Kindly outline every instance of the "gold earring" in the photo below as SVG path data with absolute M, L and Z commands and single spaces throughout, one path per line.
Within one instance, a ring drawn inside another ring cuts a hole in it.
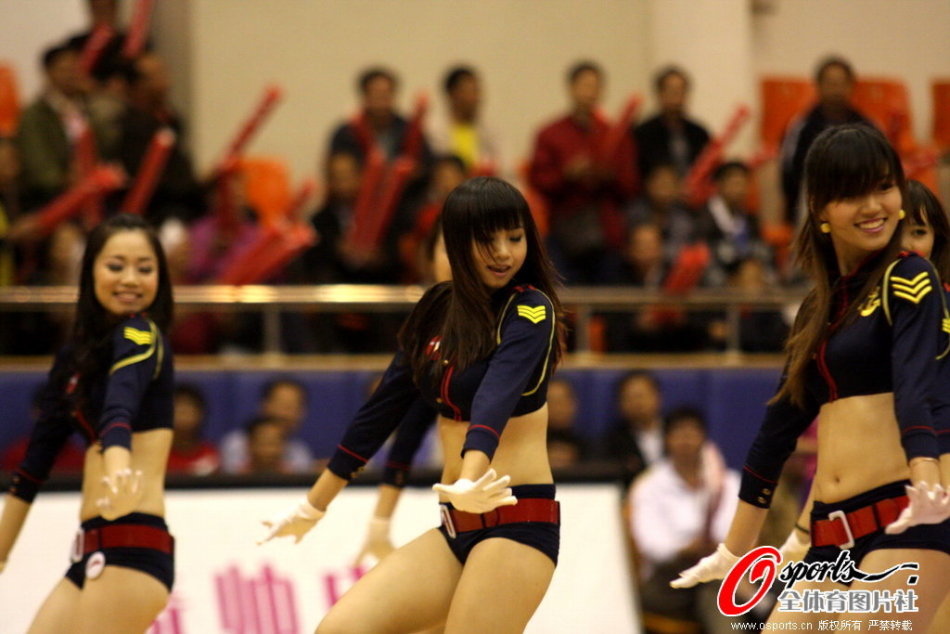
M 821 232 L 827 234 L 831 232 L 831 228 L 829 223 L 827 222 L 824 222 L 820 223 L 819 228 Z
M 899 219 L 903 220 L 906 216 L 906 212 L 902 209 L 900 209 L 899 214 Z

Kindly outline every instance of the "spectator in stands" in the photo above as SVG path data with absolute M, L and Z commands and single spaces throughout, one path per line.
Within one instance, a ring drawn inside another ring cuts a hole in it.
M 808 151 L 817 136 L 826 128 L 847 123 L 861 123 L 872 125 L 851 103 L 855 79 L 855 73 L 850 63 L 844 58 L 833 56 L 821 61 L 815 74 L 818 102 L 790 124 L 784 136 L 781 148 L 782 174 L 782 187 L 785 199 L 786 219 L 795 225 L 802 216 L 804 197 L 800 195 L 803 185 L 804 163 Z
M 365 170 L 371 150 L 375 147 L 382 152 L 388 170 L 397 158 L 411 159 L 415 164 L 415 168 L 398 201 L 379 253 L 370 252 L 349 243 L 344 232 L 339 251 L 349 262 L 351 268 L 364 266 L 363 262 L 368 260 L 376 264 L 376 274 L 390 275 L 383 282 L 395 282 L 399 280 L 398 237 L 409 229 L 413 213 L 424 196 L 432 161 L 430 146 L 421 129 L 414 129 L 412 123 L 396 111 L 395 104 L 398 82 L 396 75 L 388 69 L 375 67 L 366 70 L 359 76 L 358 87 L 361 103 L 359 112 L 353 120 L 340 124 L 332 134 L 328 156 L 344 152 L 356 157 L 361 168 Z M 368 186 L 369 181 L 363 178 L 360 186 Z
M 104 45 L 96 64 L 92 69 L 93 78 L 97 80 L 101 78 L 99 72 L 120 57 L 125 38 L 125 34 L 119 22 L 118 0 L 86 0 L 88 27 L 82 31 L 71 36 L 66 40 L 69 46 L 80 52 L 84 49 L 90 37 L 97 28 L 105 28 L 111 32 L 111 36 Z
M 73 159 L 74 145 L 90 123 L 82 78 L 79 68 L 79 56 L 76 50 L 66 45 L 56 45 L 46 50 L 41 57 L 45 81 L 43 91 L 21 114 L 17 134 L 17 142 L 22 164 L 21 182 L 24 205 L 28 208 L 38 207 L 56 197 L 75 182 Z
M 262 390 L 259 408 L 260 416 L 269 419 L 276 419 L 283 422 L 286 442 L 284 446 L 284 464 L 289 471 L 295 473 L 310 473 L 313 466 L 312 452 L 307 444 L 294 436 L 307 416 L 307 394 L 305 386 L 294 378 L 282 377 L 266 383 Z M 248 447 L 248 436 L 246 430 L 239 429 L 226 434 L 219 445 L 222 463 L 222 470 L 226 473 L 237 473 L 245 470 L 250 458 Z
M 203 430 L 206 414 L 206 405 L 204 397 L 196 386 L 189 384 L 177 384 L 174 393 L 173 441 L 168 463 L 168 474 L 185 474 L 202 476 L 212 474 L 218 470 L 220 463 L 217 449 L 203 437 Z
M 446 73 L 443 82 L 443 88 L 446 99 L 447 110 L 446 117 L 433 127 L 432 138 L 433 148 L 438 154 L 458 156 L 463 164 L 465 173 L 471 175 L 493 175 L 503 172 L 496 135 L 480 119 L 480 113 L 482 97 L 481 80 L 476 70 L 472 66 L 461 65 L 450 68 Z
M 175 131 L 176 139 L 146 211 L 146 216 L 152 224 L 159 225 L 170 217 L 190 221 L 203 215 L 206 207 L 205 193 L 194 172 L 190 155 L 185 149 L 184 124 L 170 102 L 170 80 L 164 61 L 155 53 L 144 53 L 133 61 L 129 85 L 129 105 L 121 120 L 121 135 L 118 152 L 123 166 L 132 178 L 137 174 L 155 133 L 164 127 Z
M 662 414 L 662 396 L 659 382 L 653 374 L 644 370 L 634 370 L 622 377 L 617 386 L 616 394 L 619 417 L 604 439 L 603 450 L 604 457 L 617 463 L 624 471 L 628 482 L 649 465 L 657 461 L 663 453 Z
M 750 310 L 740 308 L 739 321 L 739 347 L 744 352 L 781 352 L 788 333 L 789 327 L 779 310 Z M 723 270 L 727 278 L 727 287 L 735 290 L 741 296 L 752 298 L 761 297 L 774 282 L 774 278 L 768 264 L 760 259 L 750 256 L 732 263 Z M 709 327 L 710 339 L 713 346 L 725 349 L 728 335 L 725 316 L 711 320 Z
M 644 223 L 651 223 L 661 227 L 664 247 L 664 258 L 667 265 L 675 262 L 682 248 L 699 239 L 699 229 L 696 215 L 682 204 L 682 181 L 674 164 L 661 164 L 653 165 L 646 177 L 643 195 L 635 200 L 628 212 L 627 218 L 628 226 L 634 226 Z
M 588 458 L 587 446 L 583 438 L 578 434 L 577 425 L 578 401 L 572 384 L 567 379 L 553 379 L 549 382 L 547 399 L 548 413 L 548 426 L 547 441 L 548 455 L 552 468 L 556 469 L 574 466 Z
M 429 238 L 433 235 L 433 230 L 441 213 L 443 203 L 450 192 L 467 179 L 467 174 L 464 162 L 458 155 L 440 155 L 435 159 L 426 204 L 417 212 L 412 231 L 404 235 L 400 243 L 400 251 L 405 273 L 403 280 L 406 283 L 418 283 L 426 279 L 426 263 L 432 260 L 428 247 L 431 246 Z
M 85 449 L 81 440 L 77 435 L 73 435 L 55 461 L 51 473 L 56 474 L 78 474 L 82 473 L 85 457 Z M 20 465 L 25 457 L 31 434 L 28 432 L 5 447 L 0 455 L 0 470 L 10 473 Z M 41 414 L 42 400 L 44 387 L 41 386 L 34 391 L 31 402 L 29 430 L 32 430 Z
M 632 129 L 638 153 L 640 174 L 643 180 L 659 164 L 673 165 L 680 177 L 684 177 L 710 139 L 710 135 L 702 125 L 687 116 L 686 109 L 690 87 L 690 80 L 685 71 L 675 66 L 662 68 L 655 76 L 654 86 L 660 112 Z
M 729 161 L 719 166 L 714 173 L 715 193 L 709 200 L 700 217 L 699 229 L 700 234 L 709 246 L 712 258 L 706 272 L 705 285 L 716 287 L 727 283 L 727 270 L 733 268 L 743 260 L 754 258 L 771 270 L 774 259 L 773 252 L 762 236 L 756 215 L 748 209 L 749 168 L 741 161 Z
M 567 284 L 603 284 L 615 275 L 624 235 L 622 207 L 636 192 L 638 184 L 632 143 L 627 135 L 623 135 L 615 156 L 603 156 L 609 126 L 596 112 L 602 93 L 604 74 L 598 64 L 583 60 L 571 67 L 567 76 L 570 110 L 565 116 L 543 127 L 537 135 L 529 169 L 529 182 L 545 200 L 550 215 L 549 254 Z
M 287 449 L 285 424 L 282 420 L 262 415 L 253 419 L 247 427 L 246 432 L 248 440 L 248 459 L 240 472 L 244 474 L 285 474 L 294 472 L 287 463 L 286 457 Z
M 629 493 L 629 525 L 635 545 L 643 563 L 640 590 L 641 611 L 647 616 L 655 614 L 680 619 L 687 616 L 699 621 L 706 632 L 716 634 L 732 633 L 732 620 L 722 615 L 717 606 L 718 584 L 701 584 L 686 592 L 672 589 L 669 584 L 684 566 L 690 566 L 712 551 L 726 533 L 737 503 L 739 477 L 737 473 L 712 460 L 704 450 L 707 440 L 706 422 L 699 410 L 683 408 L 670 413 L 666 419 L 663 432 L 665 454 L 637 479 Z

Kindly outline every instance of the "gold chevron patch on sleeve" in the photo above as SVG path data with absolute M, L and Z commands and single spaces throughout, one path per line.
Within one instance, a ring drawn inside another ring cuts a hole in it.
M 518 315 L 536 324 L 546 319 L 546 307 L 543 305 L 536 306 L 534 307 L 522 305 L 518 305 L 517 308 Z
M 126 327 L 124 330 L 124 337 L 137 344 L 138 345 L 150 345 L 153 340 L 152 332 L 140 330 L 132 327 Z
M 933 287 L 927 272 L 920 273 L 911 279 L 904 278 L 897 276 L 891 276 L 892 287 L 895 296 L 905 299 L 915 304 L 919 303 L 923 298 L 933 290 Z
M 942 331 L 948 333 L 950 333 L 950 318 L 943 318 L 942 321 Z

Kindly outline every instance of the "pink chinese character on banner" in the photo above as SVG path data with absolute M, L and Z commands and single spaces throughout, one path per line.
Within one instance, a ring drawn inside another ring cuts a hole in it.
M 328 606 L 332 606 L 339 600 L 346 588 L 341 591 L 340 587 L 341 583 L 346 584 L 347 588 L 361 578 L 368 571 L 362 566 L 349 567 L 345 573 L 332 572 L 328 573 L 323 576 L 323 585 L 326 592 L 325 598 Z
M 224 572 L 216 575 L 215 581 L 222 632 L 229 634 L 298 634 L 298 628 L 294 586 L 290 579 L 277 576 L 269 565 L 264 565 L 256 576 L 245 576 L 233 565 Z
M 181 599 L 178 595 L 172 594 L 165 609 L 155 620 L 147 632 L 147 634 L 184 634 L 185 630 L 182 624 L 182 616 L 183 608 Z

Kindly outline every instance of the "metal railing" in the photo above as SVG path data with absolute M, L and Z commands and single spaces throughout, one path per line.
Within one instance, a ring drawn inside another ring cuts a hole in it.
M 262 314 L 264 353 L 279 353 L 281 349 L 281 312 L 293 311 L 336 313 L 348 312 L 400 313 L 409 311 L 426 289 L 421 286 L 343 285 L 290 286 L 248 285 L 244 286 L 208 285 L 175 287 L 175 300 L 178 307 L 216 311 L 234 311 L 253 312 Z M 590 326 L 592 316 L 597 313 L 630 311 L 657 307 L 686 310 L 720 310 L 724 312 L 727 326 L 727 352 L 740 351 L 740 323 L 742 311 L 780 310 L 800 302 L 804 295 L 802 289 L 770 288 L 760 294 L 731 289 L 699 289 L 683 295 L 671 295 L 664 292 L 627 287 L 567 287 L 559 294 L 564 308 L 573 315 L 576 338 L 576 353 L 591 351 Z M 70 310 L 76 302 L 77 288 L 69 286 L 23 287 L 0 287 L 0 317 L 5 312 L 49 312 Z

